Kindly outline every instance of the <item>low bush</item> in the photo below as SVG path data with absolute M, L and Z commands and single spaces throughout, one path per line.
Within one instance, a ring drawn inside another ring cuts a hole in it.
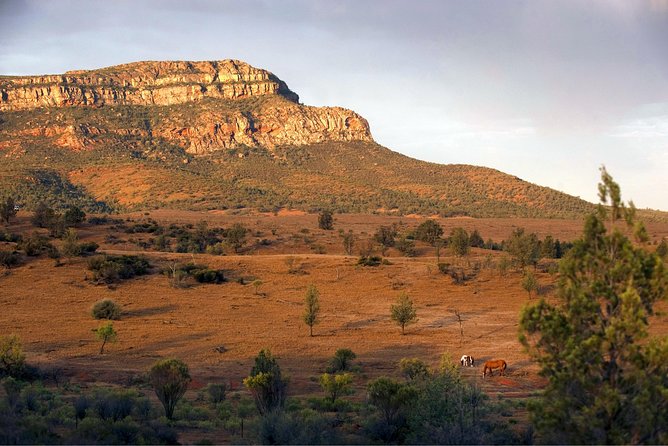
M 167 268 L 163 269 L 163 273 L 169 277 L 174 287 L 179 288 L 188 286 L 187 279 L 190 278 L 194 279 L 197 283 L 210 283 L 219 284 L 226 281 L 223 270 L 217 270 L 209 269 L 207 265 L 196 264 L 191 262 L 184 264 L 172 265 Z
M 94 304 L 92 311 L 92 316 L 96 319 L 119 320 L 121 316 L 122 310 L 120 306 L 111 299 L 104 299 Z
M 88 267 L 93 273 L 93 281 L 100 283 L 105 283 L 109 284 L 118 282 L 118 281 L 132 278 L 136 276 L 148 274 L 150 268 L 150 264 L 146 258 L 129 255 L 116 256 L 112 255 L 105 255 L 89 259 Z
M 19 242 L 17 246 L 19 250 L 24 251 L 26 255 L 33 257 L 45 254 L 49 255 L 50 257 L 55 255 L 58 251 L 56 247 L 49 242 L 48 238 L 37 233 L 33 233 L 30 237 Z
M 4 267 L 8 269 L 12 267 L 20 265 L 21 261 L 21 255 L 15 251 L 0 251 L 0 266 Z
M 357 264 L 363 266 L 376 267 L 382 264 L 382 258 L 379 256 L 361 256 L 358 261 Z

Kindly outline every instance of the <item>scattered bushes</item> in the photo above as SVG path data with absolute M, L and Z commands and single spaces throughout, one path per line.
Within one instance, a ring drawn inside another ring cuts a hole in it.
M 151 266 L 147 259 L 138 256 L 128 255 L 114 256 L 116 255 L 106 255 L 92 258 L 88 263 L 88 269 L 93 272 L 93 281 L 97 283 L 103 283 L 110 284 L 142 275 L 148 274 Z
M 219 284 L 226 281 L 223 270 L 219 270 L 209 269 L 207 265 L 196 264 L 191 262 L 184 264 L 174 264 L 163 270 L 163 274 L 167 275 L 170 279 L 171 285 L 176 288 L 187 287 L 188 285 L 188 279 L 190 278 L 199 283 L 208 283 Z
M 27 238 L 20 241 L 17 246 L 18 249 L 24 251 L 26 255 L 33 257 L 43 254 L 47 254 L 51 257 L 57 257 L 59 254 L 57 248 L 49 242 L 48 238 L 37 233 L 34 233 Z
M 21 261 L 21 255 L 15 251 L 0 251 L 0 266 L 8 269 L 12 267 L 20 265 Z
M 104 299 L 94 304 L 92 311 L 92 316 L 96 319 L 119 320 L 121 316 L 122 310 L 120 306 L 111 299 Z

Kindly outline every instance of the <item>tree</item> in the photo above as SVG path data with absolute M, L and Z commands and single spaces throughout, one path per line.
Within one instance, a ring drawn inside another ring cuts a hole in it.
M 101 340 L 102 342 L 101 348 L 99 354 L 103 354 L 103 350 L 107 342 L 115 342 L 117 338 L 117 332 L 115 331 L 111 322 L 101 326 L 97 329 L 93 330 L 95 332 L 97 339 Z
M 351 389 L 350 389 L 352 382 L 352 375 L 348 373 L 338 374 L 331 374 L 325 373 L 320 376 L 319 381 L 322 389 L 328 394 L 332 403 L 336 402 L 336 397 L 350 393 Z
M 394 440 L 400 430 L 406 424 L 406 413 L 411 402 L 416 398 L 417 394 L 415 388 L 406 383 L 402 383 L 387 377 L 380 377 L 368 383 L 367 388 L 370 403 L 378 409 L 386 428 L 387 433 L 383 439 L 388 442 Z
M 246 242 L 246 235 L 249 230 L 239 223 L 235 223 L 233 226 L 226 231 L 226 237 L 228 242 L 234 249 L 235 253 L 239 252 Z
M 665 428 L 668 417 L 668 342 L 666 338 L 647 341 L 649 316 L 653 314 L 653 304 L 668 294 L 668 276 L 663 261 L 656 255 L 634 244 L 627 236 L 632 235 L 641 242 L 645 237 L 644 227 L 635 220 L 632 202 L 628 207 L 622 202 L 620 188 L 603 167 L 599 195 L 602 203 L 596 213 L 587 217 L 583 234 L 560 263 L 561 278 L 558 289 L 559 304 L 553 305 L 542 300 L 522 310 L 520 341 L 539 364 L 548 383 L 542 395 L 529 409 L 538 441 L 557 443 L 668 443 L 668 433 Z
M 254 293 L 255 295 L 259 295 L 259 290 L 263 284 L 263 282 L 259 279 L 257 279 L 253 281 L 252 284 L 254 288 Z
M 384 256 L 388 248 L 394 246 L 395 242 L 395 238 L 397 235 L 397 231 L 396 227 L 392 226 L 380 226 L 376 232 L 373 237 L 375 241 L 381 245 L 382 249 L 382 253 Z
M 10 219 L 14 217 L 17 212 L 15 202 L 12 197 L 6 197 L 5 201 L 0 201 L 0 218 L 6 222 L 6 224 L 10 224 Z
M 401 326 L 403 336 L 405 334 L 404 327 L 408 324 L 417 322 L 416 311 L 411 300 L 406 293 L 402 293 L 399 298 L 396 305 L 391 305 L 391 318 Z
M 263 349 L 259 353 L 255 360 L 255 364 L 248 377 L 244 379 L 243 383 L 249 390 L 253 396 L 259 413 L 265 415 L 275 409 L 283 407 L 285 400 L 287 383 L 282 379 L 280 367 L 269 350 Z
M 350 362 L 356 358 L 356 354 L 350 349 L 345 348 L 341 349 L 337 349 L 333 357 L 330 361 L 330 371 L 333 372 L 344 371 L 348 370 Z
M 318 225 L 320 229 L 327 230 L 332 230 L 334 222 L 333 213 L 329 210 L 324 210 L 319 213 L 318 220 Z
M 550 259 L 557 258 L 557 254 L 555 242 L 551 235 L 547 235 L 541 243 L 540 246 L 540 257 Z
M 405 237 L 401 237 L 395 244 L 397 250 L 398 250 L 407 257 L 412 257 L 416 256 L 415 243 L 414 241 L 409 239 Z
M 668 242 L 667 244 L 665 237 L 657 247 L 655 253 L 661 258 L 667 261 L 668 257 Z
M 421 360 L 417 358 L 402 358 L 399 363 L 399 367 L 401 372 L 404 377 L 411 382 L 429 377 L 429 370 L 426 364 Z
M 191 380 L 189 373 L 188 366 L 180 360 L 176 359 L 164 359 L 156 362 L 151 368 L 149 372 L 149 381 L 164 408 L 166 417 L 171 420 L 177 403 L 184 395 Z
M 470 234 L 469 239 L 469 246 L 472 247 L 483 248 L 485 244 L 485 243 L 478 230 L 474 229 L 472 233 Z
M 521 285 L 524 290 L 528 292 L 529 296 L 529 299 L 531 299 L 531 293 L 537 291 L 539 286 L 538 281 L 535 275 L 532 271 L 526 271 L 522 280 Z
M 355 238 L 352 231 L 350 230 L 349 229 L 348 233 L 343 234 L 343 245 L 344 251 L 346 255 L 352 255 L 355 241 Z
M 1 336 L 0 339 L 0 376 L 6 375 L 9 376 L 20 376 L 24 369 L 25 365 L 25 358 L 20 341 L 17 335 Z
M 454 256 L 461 257 L 467 255 L 469 252 L 470 245 L 469 242 L 469 236 L 466 230 L 460 227 L 456 227 L 458 228 L 453 228 L 450 234 L 448 243 L 451 251 Z
M 79 207 L 75 206 L 70 206 L 65 212 L 63 216 L 64 224 L 68 227 L 72 226 L 76 226 L 85 221 L 86 216 L 85 212 L 80 209 Z
M 57 215 L 54 210 L 49 207 L 45 202 L 40 202 L 35 209 L 31 222 L 36 226 L 43 228 L 49 227 L 57 219 Z
M 305 308 L 304 312 L 303 317 L 304 322 L 310 327 L 310 336 L 313 336 L 313 327 L 318 321 L 318 315 L 320 310 L 319 303 L 319 292 L 315 286 L 316 285 L 311 284 L 308 288 L 306 293 L 305 300 Z
M 61 252 L 64 256 L 70 258 L 75 257 L 81 254 L 81 247 L 78 242 L 78 236 L 76 231 L 72 228 L 68 228 L 65 232 L 63 239 L 63 244 Z
M 433 245 L 439 238 L 443 234 L 443 230 L 439 223 L 431 219 L 427 219 L 416 228 L 414 233 L 416 239 Z
M 534 233 L 527 234 L 523 228 L 518 228 L 511 233 L 511 237 L 504 243 L 504 250 L 508 252 L 512 259 L 515 265 L 522 269 L 530 265 L 536 265 L 540 256 L 540 244 L 537 237 Z

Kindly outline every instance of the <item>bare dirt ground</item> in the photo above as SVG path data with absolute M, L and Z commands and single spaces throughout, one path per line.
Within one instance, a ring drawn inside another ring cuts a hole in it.
M 204 219 L 212 227 L 241 222 L 254 232 L 252 239 L 271 238 L 270 246 L 249 247 L 243 255 L 222 256 L 143 252 L 156 267 L 156 273 L 123 282 L 112 288 L 89 283 L 86 258 L 65 259 L 63 266 L 55 266 L 53 259 L 30 259 L 25 265 L 0 273 L 0 334 L 16 333 L 21 338 L 30 363 L 63 367 L 72 380 L 84 383 L 127 383 L 163 357 L 178 357 L 190 365 L 194 390 L 210 382 L 228 382 L 232 389 L 240 389 L 260 349 L 269 347 L 290 379 L 290 395 L 321 394 L 317 378 L 337 348 L 350 348 L 356 353 L 361 371 L 355 386 L 362 390 L 367 380 L 380 375 L 396 375 L 399 359 L 414 356 L 436 366 L 445 352 L 457 361 L 462 354 L 474 355 L 477 367 L 463 371 L 466 377 L 477 381 L 488 394 L 524 398 L 540 388 L 542 381 L 517 339 L 519 313 L 530 300 L 520 285 L 521 273 L 512 271 L 502 277 L 496 268 L 483 268 L 476 279 L 459 286 L 438 271 L 433 248 L 418 244 L 418 257 L 406 258 L 393 249 L 388 252 L 391 264 L 374 267 L 357 267 L 357 256 L 344 256 L 339 229 L 350 230 L 360 239 L 369 238 L 381 224 L 401 223 L 408 228 L 419 225 L 422 219 L 361 215 L 337 215 L 334 232 L 317 229 L 317 216 L 301 214 L 274 215 L 157 211 L 126 216 L 136 220 L 151 217 L 162 223 L 196 223 Z M 503 240 L 517 227 L 568 241 L 578 237 L 583 222 L 556 220 L 439 218 L 447 236 L 452 227 L 477 228 L 484 239 Z M 160 266 L 176 259 L 206 264 L 226 271 L 230 281 L 220 285 L 198 285 L 185 289 L 172 288 L 167 277 L 159 273 Z M 107 346 L 102 356 L 92 331 L 101 324 L 90 315 L 92 305 L 103 298 L 111 298 L 124 307 L 122 319 L 114 322 L 119 341 Z M 390 318 L 390 307 L 403 291 L 414 300 L 419 321 L 406 327 L 405 336 Z M 320 291 L 320 317 L 312 338 L 301 318 L 305 293 L 311 283 Z M 82 240 L 98 240 L 101 252 L 128 253 L 141 250 L 129 242 L 113 245 L 104 244 L 107 227 L 85 226 L 78 231 Z M 480 378 L 482 361 L 503 357 L 509 364 L 506 377 Z M 474 249 L 468 259 L 440 258 L 444 261 L 461 264 L 494 262 L 503 253 Z M 536 273 L 546 298 L 553 299 L 555 278 L 547 273 Z M 666 305 L 660 305 L 660 315 L 653 320 L 653 333 L 668 333 Z M 668 235 L 668 223 L 648 225 L 655 240 Z M 25 214 L 10 229 L 15 232 L 32 231 Z M 258 291 L 249 283 L 255 278 L 264 282 Z M 325 254 L 313 254 L 312 245 L 321 245 Z M 454 311 L 458 310 L 463 320 L 463 336 Z M 299 273 L 289 273 L 288 261 Z M 241 276 L 246 284 L 236 282 Z

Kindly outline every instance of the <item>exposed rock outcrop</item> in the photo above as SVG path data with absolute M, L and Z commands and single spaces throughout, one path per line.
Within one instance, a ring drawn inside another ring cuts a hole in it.
M 52 114 L 45 125 L 36 127 L 31 121 L 15 135 L 51 138 L 54 145 L 79 150 L 93 148 L 99 135 L 132 136 L 159 138 L 176 143 L 190 153 L 199 154 L 242 146 L 273 148 L 279 145 L 302 145 L 328 141 L 373 141 L 367 121 L 352 111 L 337 107 L 312 107 L 299 104 L 297 95 L 272 73 L 235 60 L 206 62 L 141 62 L 88 71 L 73 71 L 60 75 L 21 77 L 0 77 L 0 111 L 7 113 L 39 109 Z M 139 106 L 146 117 L 138 128 L 136 121 L 116 119 L 111 112 L 106 119 L 92 110 Z M 81 107 L 92 109 L 88 116 L 97 116 L 93 125 L 84 117 L 72 117 L 66 110 Z M 187 114 L 179 106 L 189 106 Z M 70 118 L 58 120 L 67 114 Z

